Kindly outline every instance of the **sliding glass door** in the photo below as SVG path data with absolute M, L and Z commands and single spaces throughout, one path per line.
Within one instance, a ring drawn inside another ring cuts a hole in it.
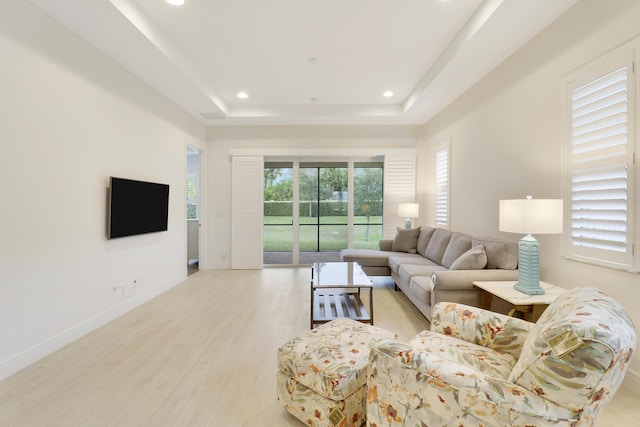
M 347 212 L 348 194 L 347 175 L 348 171 L 346 163 L 337 163 L 333 164 L 323 163 L 300 163 L 300 232 L 299 236 L 300 258 L 300 264 L 307 264 L 317 261 L 339 261 L 339 251 L 348 246 L 348 223 Z
M 294 219 L 293 212 L 293 165 L 290 161 L 282 163 L 266 163 L 264 171 L 264 197 L 263 220 L 263 264 L 283 264 L 288 265 L 293 264 L 293 223 Z
M 319 261 L 339 261 L 339 251 L 350 246 L 357 248 L 376 248 L 382 235 L 383 177 L 383 166 L 381 162 L 269 162 L 265 164 L 264 197 L 264 264 L 309 264 Z

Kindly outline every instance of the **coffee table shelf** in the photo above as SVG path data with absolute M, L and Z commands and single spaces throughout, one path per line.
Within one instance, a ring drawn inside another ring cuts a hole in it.
M 330 263 L 314 263 L 312 270 L 310 317 L 310 327 L 343 317 L 350 318 L 365 323 L 373 324 L 373 286 L 371 281 L 358 264 L 353 262 L 332 262 Z M 362 302 L 361 289 L 368 289 L 369 299 L 368 309 Z
M 370 317 L 365 307 L 357 293 L 327 293 L 316 293 L 314 297 L 314 305 L 313 309 L 314 313 L 314 323 L 324 323 L 341 317 L 345 317 L 360 321 L 366 322 L 370 322 Z

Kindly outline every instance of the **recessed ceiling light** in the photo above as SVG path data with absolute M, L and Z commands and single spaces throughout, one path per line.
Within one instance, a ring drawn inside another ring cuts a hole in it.
M 246 99 L 248 98 L 248 94 L 245 92 L 239 92 L 237 95 L 238 98 L 242 99 Z
M 308 58 L 307 62 L 312 65 L 317 65 L 319 63 L 319 59 L 314 57 L 310 57 L 312 58 Z
M 180 6 L 184 5 L 184 0 L 166 0 L 166 2 L 172 5 L 176 6 Z
M 391 91 L 388 90 L 383 93 L 384 98 L 385 97 L 388 98 L 393 96 L 395 94 Z

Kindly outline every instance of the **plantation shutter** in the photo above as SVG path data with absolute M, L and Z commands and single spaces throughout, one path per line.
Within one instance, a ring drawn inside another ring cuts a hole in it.
M 234 156 L 232 162 L 232 226 L 231 233 L 232 237 L 231 264 L 231 269 L 261 269 L 263 264 L 263 191 L 264 169 L 262 156 Z
M 415 198 L 415 156 L 397 155 L 386 155 L 384 160 L 383 207 L 383 239 L 389 239 L 394 237 L 398 226 L 404 228 L 405 218 L 401 218 L 398 214 L 398 205 L 402 203 L 414 202 Z
M 437 150 L 435 158 L 436 168 L 436 223 L 439 227 L 448 228 L 449 224 L 449 146 L 448 142 L 445 146 Z
M 632 206 L 630 202 L 630 168 L 633 164 L 629 127 L 629 87 L 632 69 L 629 57 L 611 65 L 607 70 L 569 87 L 570 137 L 570 189 L 571 205 L 569 222 L 570 226 L 570 256 L 626 266 L 633 264 Z

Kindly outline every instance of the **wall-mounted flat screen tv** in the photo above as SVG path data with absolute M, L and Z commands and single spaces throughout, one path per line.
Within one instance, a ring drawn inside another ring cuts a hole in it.
M 168 230 L 169 185 L 121 178 L 110 177 L 109 200 L 108 239 L 164 231 Z

